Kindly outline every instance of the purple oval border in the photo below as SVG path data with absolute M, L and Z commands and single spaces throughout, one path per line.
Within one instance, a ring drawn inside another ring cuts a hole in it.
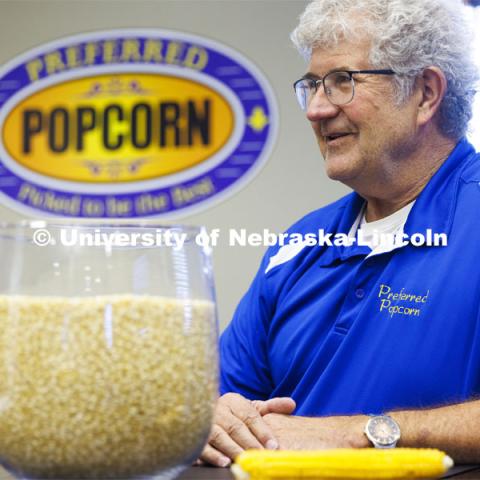
M 211 40 L 185 33 L 154 29 L 122 29 L 76 35 L 45 44 L 15 58 L 0 70 L 0 111 L 5 103 L 20 90 L 31 84 L 24 65 L 37 56 L 58 50 L 64 58 L 66 48 L 96 41 L 134 39 L 142 43 L 149 39 L 180 42 L 187 46 L 201 46 L 208 52 L 209 60 L 202 73 L 215 79 L 231 90 L 241 104 L 246 119 L 250 118 L 260 107 L 268 121 L 262 130 L 253 129 L 246 121 L 240 140 L 231 153 L 213 168 L 186 181 L 172 183 L 168 186 L 123 194 L 111 194 L 75 193 L 45 186 L 38 182 L 25 179 L 11 171 L 0 158 L 0 198 L 7 206 L 31 215 L 95 218 L 180 217 L 204 210 L 232 195 L 248 183 L 265 163 L 274 145 L 278 128 L 278 110 L 273 91 L 263 75 L 249 60 L 230 48 Z M 145 208 L 153 197 L 162 197 L 168 202 L 161 211 L 146 212 Z M 179 191 L 186 192 L 192 189 L 204 193 L 189 202 L 178 204 Z M 158 65 L 158 73 L 162 73 L 162 65 L 173 65 L 142 62 L 118 62 L 117 65 Z M 130 214 L 118 214 L 115 207 L 131 204 Z M 55 212 L 48 206 L 54 202 L 65 206 L 62 211 Z M 186 67 L 179 66 L 180 71 L 189 71 Z M 77 67 L 77 71 L 84 71 L 86 67 Z M 97 60 L 96 66 L 105 65 Z

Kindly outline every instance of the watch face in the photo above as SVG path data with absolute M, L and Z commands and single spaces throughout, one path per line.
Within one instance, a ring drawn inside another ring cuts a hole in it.
M 398 441 L 400 437 L 400 431 L 395 421 L 387 416 L 379 416 L 371 418 L 367 425 L 367 430 L 370 438 L 376 443 L 383 446 L 387 445 L 391 445 Z

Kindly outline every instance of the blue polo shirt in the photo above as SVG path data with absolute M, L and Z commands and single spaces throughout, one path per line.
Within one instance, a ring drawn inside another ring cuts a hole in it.
M 265 399 L 278 396 L 289 396 L 295 398 L 297 415 L 317 415 L 377 413 L 399 408 L 421 408 L 466 400 L 480 393 L 480 270 L 478 262 L 480 250 L 480 156 L 466 140 L 461 140 L 418 197 L 404 227 L 405 234 L 432 232 L 447 234 L 448 246 L 415 246 L 408 244 L 386 253 L 368 256 L 370 248 L 358 246 L 306 246 L 298 248 L 277 265 L 269 268 L 270 259 L 279 253 L 280 246 L 271 247 L 265 255 L 257 275 L 220 340 L 221 393 L 237 392 L 251 399 Z M 288 230 L 305 235 L 310 232 L 348 233 L 365 202 L 358 194 L 352 193 L 334 203 L 309 214 Z

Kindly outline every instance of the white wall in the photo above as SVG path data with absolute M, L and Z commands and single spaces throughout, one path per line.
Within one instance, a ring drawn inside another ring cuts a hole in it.
M 149 27 L 170 29 L 197 34 L 223 43 L 239 51 L 257 65 L 269 80 L 278 99 L 280 118 L 278 141 L 266 165 L 253 181 L 237 194 L 225 201 L 198 214 L 182 218 L 180 222 L 205 225 L 208 229 L 221 228 L 221 244 L 214 251 L 214 263 L 221 329 L 228 323 L 235 307 L 253 277 L 263 252 L 264 247 L 228 247 L 227 234 L 230 228 L 259 232 L 266 228 L 274 232 L 280 232 L 306 213 L 336 199 L 348 191 L 346 187 L 327 179 L 313 134 L 294 97 L 292 83 L 304 73 L 305 65 L 290 43 L 289 35 L 306 3 L 302 0 L 216 0 L 102 0 L 0 0 L 0 63 L 4 63 L 22 52 L 51 40 L 77 33 L 123 27 Z M 17 213 L 0 206 L 0 220 L 10 220 L 20 218 Z M 161 223 L 169 223 L 166 217 Z
M 480 150 L 480 96 L 478 93 L 474 103 L 473 114 L 473 118 L 470 124 L 470 131 L 468 137 L 477 150 Z M 480 7 L 472 8 L 469 9 L 470 20 L 473 26 L 473 30 L 475 34 L 475 43 L 473 46 L 474 57 L 479 68 L 480 68 L 480 32 L 478 27 L 480 20 Z

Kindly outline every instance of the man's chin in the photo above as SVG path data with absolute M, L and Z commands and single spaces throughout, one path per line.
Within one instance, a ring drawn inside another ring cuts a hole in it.
M 334 175 L 327 175 L 331 181 L 337 181 L 345 185 L 350 187 L 352 178 L 351 176 L 345 174 L 341 175 L 340 174 Z
M 327 160 L 325 165 L 326 167 L 326 173 L 329 178 L 333 180 L 338 181 L 345 183 L 355 177 L 355 172 L 352 167 L 351 163 L 345 162 L 330 162 Z

